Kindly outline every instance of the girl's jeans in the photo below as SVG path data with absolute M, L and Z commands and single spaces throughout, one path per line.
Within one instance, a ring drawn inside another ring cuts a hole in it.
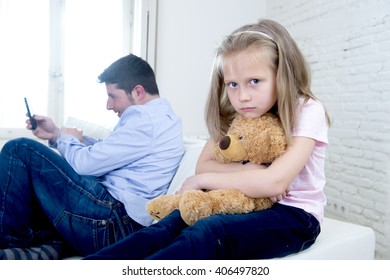
M 4 145 L 0 155 L 0 249 L 16 247 L 27 247 L 52 241 L 59 238 L 58 233 L 82 255 L 91 254 L 119 240 L 143 227 L 131 219 L 127 214 L 122 203 L 114 199 L 99 182 L 98 178 L 90 176 L 80 176 L 73 169 L 61 156 L 46 146 L 36 141 L 24 138 L 10 141 Z
M 157 223 L 130 235 L 117 243 L 104 249 L 97 253 L 86 257 L 85 259 L 194 259 L 202 260 L 211 259 L 265 259 L 281 257 L 307 249 L 314 243 L 320 231 L 320 226 L 315 217 L 301 209 L 293 207 L 281 205 L 277 203 L 272 208 L 247 214 L 229 215 L 215 215 L 200 220 L 193 225 L 188 227 L 181 218 L 180 212 L 176 210 Z

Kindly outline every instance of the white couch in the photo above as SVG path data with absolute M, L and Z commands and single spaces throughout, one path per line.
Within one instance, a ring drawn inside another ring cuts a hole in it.
M 283 259 L 309 259 L 324 260 L 329 259 L 333 260 L 350 259 L 360 259 L 365 260 L 374 259 L 375 245 L 375 238 L 374 231 L 370 228 L 355 224 L 344 222 L 329 218 L 325 218 L 322 227 L 321 232 L 315 243 L 308 249 L 297 254 L 284 257 Z M 205 143 L 204 140 L 185 138 L 185 153 L 178 169 L 172 181 L 167 193 L 172 194 L 180 187 L 185 178 L 194 174 L 195 166 L 200 153 Z M 104 138 L 109 132 L 109 130 L 96 125 L 72 118 L 68 118 L 67 125 L 77 127 L 84 130 L 85 134 L 93 137 Z
M 321 232 L 316 241 L 310 248 L 297 254 L 287 256 L 281 259 L 307 259 L 323 260 L 360 259 L 365 260 L 374 259 L 375 245 L 375 238 L 374 231 L 370 228 L 325 217 L 323 222 Z M 172 194 L 179 188 L 186 177 L 194 174 L 195 166 L 200 153 L 205 143 L 205 140 L 191 139 L 185 139 L 185 146 L 186 150 L 176 174 L 168 190 L 168 194 Z

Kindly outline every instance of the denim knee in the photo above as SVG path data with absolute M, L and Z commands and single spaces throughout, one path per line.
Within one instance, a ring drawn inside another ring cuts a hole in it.
M 11 149 L 18 146 L 25 144 L 38 143 L 38 142 L 32 139 L 24 137 L 22 137 L 18 138 L 12 139 L 6 142 L 3 147 L 4 150 Z
M 166 248 L 149 257 L 148 259 L 195 259 L 201 260 L 204 259 L 223 259 L 225 255 L 224 247 L 223 245 L 224 229 L 221 217 L 222 215 L 215 215 L 200 220 L 193 225 L 184 229 L 176 239 Z

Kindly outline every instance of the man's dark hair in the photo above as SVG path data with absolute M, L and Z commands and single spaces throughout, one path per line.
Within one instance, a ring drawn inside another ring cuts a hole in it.
M 146 92 L 152 95 L 159 95 L 159 92 L 155 77 L 154 71 L 146 61 L 139 57 L 132 54 L 126 56 L 119 59 L 113 63 L 98 76 L 98 82 L 102 83 L 111 84 L 116 84 L 117 88 L 123 90 L 127 93 L 131 93 L 135 86 L 139 85 L 143 86 Z

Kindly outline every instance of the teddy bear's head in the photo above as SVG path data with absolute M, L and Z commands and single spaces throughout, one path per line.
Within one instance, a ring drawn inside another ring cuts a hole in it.
M 232 122 L 227 133 L 219 142 L 215 148 L 215 157 L 217 161 L 221 163 L 236 162 L 242 162 L 249 161 L 258 164 L 267 164 L 272 163 L 274 159 L 283 154 L 286 148 L 286 140 L 284 131 L 278 118 L 271 113 L 267 113 L 257 118 L 245 118 L 240 115 L 237 115 Z

